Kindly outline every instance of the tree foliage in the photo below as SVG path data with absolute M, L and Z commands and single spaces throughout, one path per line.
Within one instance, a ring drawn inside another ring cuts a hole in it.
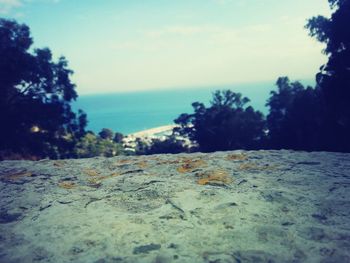
M 328 62 L 320 68 L 320 72 L 316 75 L 317 85 L 319 87 L 324 116 L 324 123 L 322 128 L 323 134 L 323 139 L 325 142 L 325 149 L 335 151 L 350 151 L 350 141 L 348 137 L 350 133 L 350 39 L 350 0 L 328 0 L 333 12 L 330 18 L 319 16 L 311 18 L 306 26 L 310 30 L 310 35 L 326 45 L 324 52 L 328 57 Z
M 70 103 L 78 97 L 74 86 L 70 79 L 73 72 L 68 67 L 68 62 L 64 57 L 60 57 L 58 61 L 54 61 L 51 52 L 48 48 L 38 49 L 32 49 L 33 40 L 30 34 L 29 27 L 11 20 L 0 19 L 0 122 L 3 126 L 0 130 L 0 150 L 55 158 L 68 156 L 77 140 L 84 135 L 86 123 L 86 115 L 81 110 L 77 114 L 73 112 Z
M 198 144 L 200 151 L 209 152 L 221 150 L 246 149 L 255 149 L 259 147 L 264 134 L 264 120 L 263 116 L 260 112 L 256 111 L 250 106 L 245 106 L 250 100 L 239 93 L 235 93 L 229 90 L 216 91 L 213 95 L 210 107 L 206 107 L 203 103 L 196 102 L 192 104 L 194 110 L 194 114 L 182 114 L 174 121 L 181 127 L 174 130 L 175 132 L 188 138 Z
M 97 136 L 92 132 L 87 132 L 86 135 L 81 138 L 77 143 L 74 148 L 72 156 L 76 158 L 88 158 L 97 156 L 112 157 L 118 155 L 124 154 L 124 149 L 122 145 L 114 142 L 108 138 L 102 138 L 101 136 Z
M 145 154 L 175 154 L 185 152 L 189 152 L 189 148 L 186 145 L 184 140 L 176 138 L 175 134 L 170 136 L 168 136 L 165 140 L 157 139 L 153 139 L 151 143 L 147 148 Z
M 114 133 L 111 129 L 105 128 L 103 128 L 99 133 L 99 135 L 102 139 L 106 139 L 111 140 L 113 139 Z
M 113 141 L 116 143 L 122 143 L 124 138 L 124 135 L 121 133 L 117 132 L 114 134 Z
M 267 104 L 269 108 L 269 113 L 267 117 L 268 135 L 269 140 L 268 145 L 269 148 L 280 149 L 313 150 L 320 149 L 322 145 L 321 139 L 319 133 L 322 121 L 321 111 L 321 107 L 319 99 L 319 91 L 309 87 L 305 88 L 300 82 L 292 82 L 286 77 L 281 77 L 276 81 L 277 91 L 271 91 Z
M 135 149 L 137 154 L 174 153 L 188 151 L 187 146 L 176 135 L 185 136 L 198 146 L 199 151 L 208 152 L 222 150 L 267 148 L 279 149 L 350 151 L 350 84 L 350 0 L 328 0 L 333 13 L 330 17 L 317 16 L 310 19 L 306 26 L 310 35 L 325 44 L 324 52 L 328 57 L 328 62 L 320 67 L 320 71 L 316 76 L 317 87 L 305 87 L 299 82 L 292 82 L 286 77 L 279 78 L 276 83 L 277 90 L 272 91 L 266 105 L 270 108 L 266 121 L 262 114 L 248 105 L 249 99 L 229 90 L 215 92 L 208 108 L 201 102 L 192 103 L 194 113 L 182 113 L 174 122 L 181 126 L 174 130 L 174 135 L 165 140 L 153 140 L 150 144 L 137 139 Z M 56 158 L 63 157 L 73 157 L 112 156 L 123 153 L 122 145 L 123 135 L 104 128 L 97 136 L 91 132 L 86 134 L 84 129 L 87 123 L 85 112 L 74 113 L 70 105 L 77 97 L 75 86 L 70 79 L 73 72 L 69 69 L 67 61 L 63 56 L 56 61 L 48 48 L 32 49 L 33 41 L 28 27 L 11 20 L 0 19 L 0 122 L 3 126 L 0 130 L 0 154 L 5 151 L 27 155 Z

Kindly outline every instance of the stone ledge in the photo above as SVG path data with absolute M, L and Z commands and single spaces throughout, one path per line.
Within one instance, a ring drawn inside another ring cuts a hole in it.
M 81 159 L 77 160 L 9 161 L 0 162 L 0 262 L 350 262 L 350 154 L 318 152 L 311 153 L 287 151 L 235 151 L 226 152 L 147 156 Z

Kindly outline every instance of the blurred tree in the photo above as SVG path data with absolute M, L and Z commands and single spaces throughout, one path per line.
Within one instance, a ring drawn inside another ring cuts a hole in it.
M 134 146 L 135 152 L 135 154 L 140 155 L 146 155 L 148 150 L 150 146 L 149 143 L 144 140 L 140 138 L 136 138 L 135 143 L 135 148 Z
M 114 133 L 111 129 L 105 128 L 103 128 L 99 133 L 99 135 L 102 139 L 106 139 L 111 140 L 113 139 Z
M 271 96 L 268 100 L 267 105 L 270 109 L 267 118 L 268 134 L 269 139 L 268 146 L 269 148 L 278 149 L 313 150 L 318 150 L 322 148 L 322 144 L 320 136 L 320 129 L 322 121 L 321 111 L 321 107 L 319 99 L 319 91 L 309 87 L 305 89 L 303 85 L 299 82 L 292 82 L 286 77 L 281 77 L 276 81 L 277 91 L 271 91 Z
M 308 22 L 306 26 L 309 30 L 311 36 L 326 44 L 324 52 L 328 57 L 328 62 L 320 68 L 320 72 L 316 75 L 317 85 L 320 90 L 321 100 L 323 108 L 324 123 L 322 129 L 322 136 L 325 143 L 325 150 L 340 151 L 350 151 L 350 142 L 349 138 L 350 130 L 350 41 L 350 0 L 328 0 L 333 12 L 330 18 L 319 16 L 311 18 Z
M 53 61 L 51 52 L 48 48 L 31 50 L 32 40 L 28 26 L 10 20 L 0 19 L 0 122 L 2 127 L 0 131 L 0 150 L 26 154 L 30 153 L 38 156 L 55 158 L 68 156 L 77 140 L 85 133 L 84 129 L 87 123 L 85 114 L 81 110 L 77 114 L 72 111 L 70 103 L 78 97 L 75 89 L 75 85 L 71 82 L 70 77 L 73 72 L 68 67 L 67 60 L 63 57 L 59 58 L 57 62 Z
M 123 146 L 112 141 L 113 140 L 103 139 L 95 135 L 93 132 L 89 131 L 86 135 L 81 138 L 76 145 L 73 152 L 75 158 L 88 158 L 98 156 L 111 157 L 124 154 L 124 150 Z
M 99 153 L 97 145 L 97 138 L 95 134 L 93 132 L 89 131 L 90 132 L 87 132 L 85 136 L 83 136 L 75 146 L 74 150 L 74 154 L 76 158 L 85 158 L 97 156 L 99 155 Z
M 147 148 L 144 153 L 145 154 L 174 154 L 186 152 L 190 152 L 187 146 L 185 145 L 185 141 L 177 138 L 176 137 L 175 135 L 170 135 L 172 136 L 168 136 L 165 140 L 157 139 L 153 139 L 151 143 Z
M 116 132 L 114 135 L 113 141 L 116 143 L 122 143 L 123 141 L 124 135 L 122 133 Z
M 196 102 L 192 104 L 194 110 L 194 114 L 182 114 L 174 121 L 181 126 L 174 129 L 175 133 L 187 137 L 195 143 L 198 143 L 200 151 L 209 152 L 222 150 L 245 149 L 255 149 L 261 147 L 260 143 L 264 136 L 264 131 L 265 123 L 263 115 L 259 111 L 255 111 L 251 106 L 244 106 L 249 102 L 248 98 L 244 97 L 239 93 L 235 93 L 229 90 L 216 91 L 213 95 L 210 107 L 206 108 L 203 103 Z

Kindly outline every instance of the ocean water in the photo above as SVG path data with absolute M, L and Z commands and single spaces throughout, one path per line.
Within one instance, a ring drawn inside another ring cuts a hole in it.
M 250 105 L 266 114 L 267 110 L 265 105 L 271 90 L 275 89 L 274 82 L 270 82 L 211 87 L 193 88 L 186 88 L 166 90 L 158 90 L 137 92 L 87 95 L 81 95 L 73 105 L 73 109 L 82 109 L 87 113 L 88 119 L 88 125 L 87 129 L 97 133 L 103 128 L 109 128 L 124 134 L 128 134 L 143 130 L 165 125 L 172 124 L 174 119 L 178 117 L 181 113 L 193 113 L 191 104 L 196 101 L 203 102 L 208 106 L 212 96 L 212 92 L 219 89 L 230 89 L 235 92 L 240 92 L 251 100 Z

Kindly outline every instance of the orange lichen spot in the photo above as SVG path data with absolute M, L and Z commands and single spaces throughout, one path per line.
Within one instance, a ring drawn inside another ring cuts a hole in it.
M 100 176 L 96 177 L 91 177 L 87 180 L 90 182 L 99 182 L 108 178 L 110 178 L 110 176 Z
M 70 181 L 63 181 L 59 183 L 59 187 L 66 189 L 72 189 L 76 187 L 75 183 L 74 183 Z
M 85 169 L 84 172 L 86 174 L 89 176 L 96 177 L 94 176 L 99 176 L 100 174 L 100 173 L 93 169 Z
M 227 171 L 223 170 L 212 170 L 210 171 L 205 171 L 207 172 L 197 174 L 198 178 L 199 177 L 201 178 L 196 182 L 200 185 L 206 185 L 211 183 L 214 184 L 227 184 L 232 183 L 232 179 Z
M 116 172 L 112 173 L 109 177 L 113 177 L 120 176 L 120 173 L 117 173 Z
M 199 159 L 184 159 L 183 164 L 179 167 L 177 169 L 178 172 L 183 173 L 191 172 L 198 168 L 206 165 L 206 164 L 203 160 Z
M 24 172 L 18 172 L 4 176 L 5 179 L 8 180 L 13 181 L 18 180 L 24 177 L 30 177 L 34 175 L 30 172 L 22 171 Z
M 132 162 L 132 160 L 130 159 L 123 159 L 118 161 L 117 161 L 116 165 L 119 166 L 119 165 L 128 164 Z
M 227 156 L 227 160 L 234 161 L 242 161 L 247 159 L 248 158 L 247 155 L 243 154 L 231 154 Z
M 252 163 L 244 163 L 239 166 L 239 170 L 254 170 L 258 168 L 258 166 L 256 164 Z
M 146 159 L 151 160 L 158 161 L 161 159 L 157 156 L 150 156 Z
M 144 169 L 148 167 L 148 163 L 145 161 L 141 161 L 135 164 L 141 169 Z
M 171 164 L 178 164 L 182 162 L 181 160 L 160 160 L 155 164 L 159 165 L 163 165 L 168 164 L 166 165 Z
M 94 187 L 99 186 L 97 187 L 101 186 L 101 184 L 103 180 L 118 176 L 121 174 L 117 173 L 112 173 L 112 174 L 104 176 L 93 176 L 89 178 L 88 178 L 87 182 L 88 180 L 89 185 Z

